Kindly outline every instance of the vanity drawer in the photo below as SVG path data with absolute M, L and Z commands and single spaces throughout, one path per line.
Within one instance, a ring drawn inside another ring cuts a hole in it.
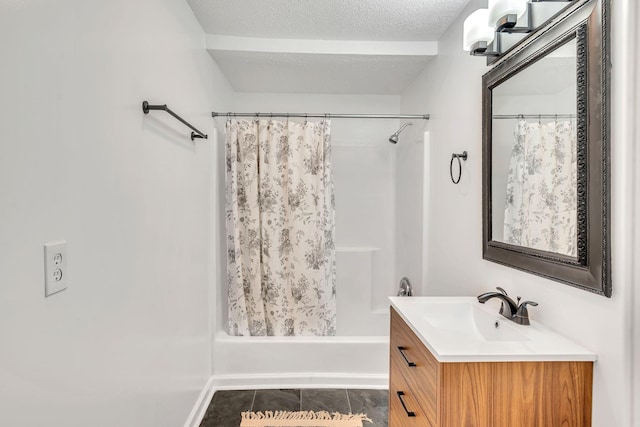
M 391 382 L 407 388 L 415 399 L 420 403 L 426 417 L 431 421 L 431 425 L 437 425 L 437 393 L 438 387 L 439 365 L 434 357 L 392 307 L 391 312 L 391 337 L 390 342 Z M 390 400 L 397 399 L 395 395 L 390 396 Z M 407 390 L 402 390 L 407 394 Z
M 392 374 L 390 379 L 389 396 L 389 412 L 390 416 L 389 423 L 389 427 L 436 427 L 431 419 L 425 415 L 423 409 L 418 403 L 418 399 L 413 392 L 402 376 Z

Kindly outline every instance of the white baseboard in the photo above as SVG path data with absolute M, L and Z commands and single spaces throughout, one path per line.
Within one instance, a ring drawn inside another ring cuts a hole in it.
M 187 420 L 184 425 L 184 427 L 199 427 L 200 424 L 205 414 L 211 400 L 216 390 L 214 386 L 214 377 L 211 377 L 207 382 L 205 386 L 198 397 L 190 414 Z
M 362 389 L 386 389 L 388 385 L 388 375 L 384 374 L 266 374 L 237 375 L 225 374 L 227 375 L 215 375 L 210 378 L 199 396 L 186 422 L 183 427 L 199 427 L 215 391 L 220 390 L 236 390 L 306 388 L 339 388 Z

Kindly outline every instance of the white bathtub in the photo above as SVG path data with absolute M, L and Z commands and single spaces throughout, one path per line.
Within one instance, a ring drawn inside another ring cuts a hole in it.
M 303 387 L 324 388 L 386 388 L 388 384 L 389 356 L 389 336 L 287 337 L 238 337 L 219 332 L 215 338 L 213 347 L 214 385 L 218 388 L 232 389 L 261 388 L 299 388 Z
M 387 297 L 393 290 L 384 288 L 385 253 L 377 247 L 350 247 L 337 249 L 338 276 L 337 319 L 337 337 L 271 337 L 231 336 L 226 333 L 227 320 L 226 293 L 221 288 L 220 303 L 217 313 L 217 332 L 214 337 L 212 359 L 214 386 L 220 389 L 325 387 L 384 388 L 388 387 L 389 355 L 389 303 Z

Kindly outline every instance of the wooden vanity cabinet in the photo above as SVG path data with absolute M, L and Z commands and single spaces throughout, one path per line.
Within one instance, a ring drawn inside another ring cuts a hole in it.
M 591 426 L 592 362 L 471 362 L 439 363 L 395 310 L 391 307 L 389 411 L 389 427 L 586 427 Z

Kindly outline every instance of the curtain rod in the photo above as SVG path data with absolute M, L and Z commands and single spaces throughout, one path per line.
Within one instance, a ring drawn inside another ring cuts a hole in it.
M 493 115 L 492 118 L 495 119 L 509 119 L 526 118 L 543 119 L 566 118 L 574 118 L 578 117 L 574 114 L 514 114 L 512 115 Z
M 221 112 L 212 112 L 212 117 L 219 117 L 223 116 L 232 117 L 267 117 L 306 118 L 323 118 L 327 119 L 338 118 L 343 118 L 382 119 L 414 119 L 429 120 L 430 116 L 429 114 L 420 115 L 414 114 L 397 115 L 391 114 L 355 114 L 307 113 L 239 113 L 229 112 L 225 113 Z

